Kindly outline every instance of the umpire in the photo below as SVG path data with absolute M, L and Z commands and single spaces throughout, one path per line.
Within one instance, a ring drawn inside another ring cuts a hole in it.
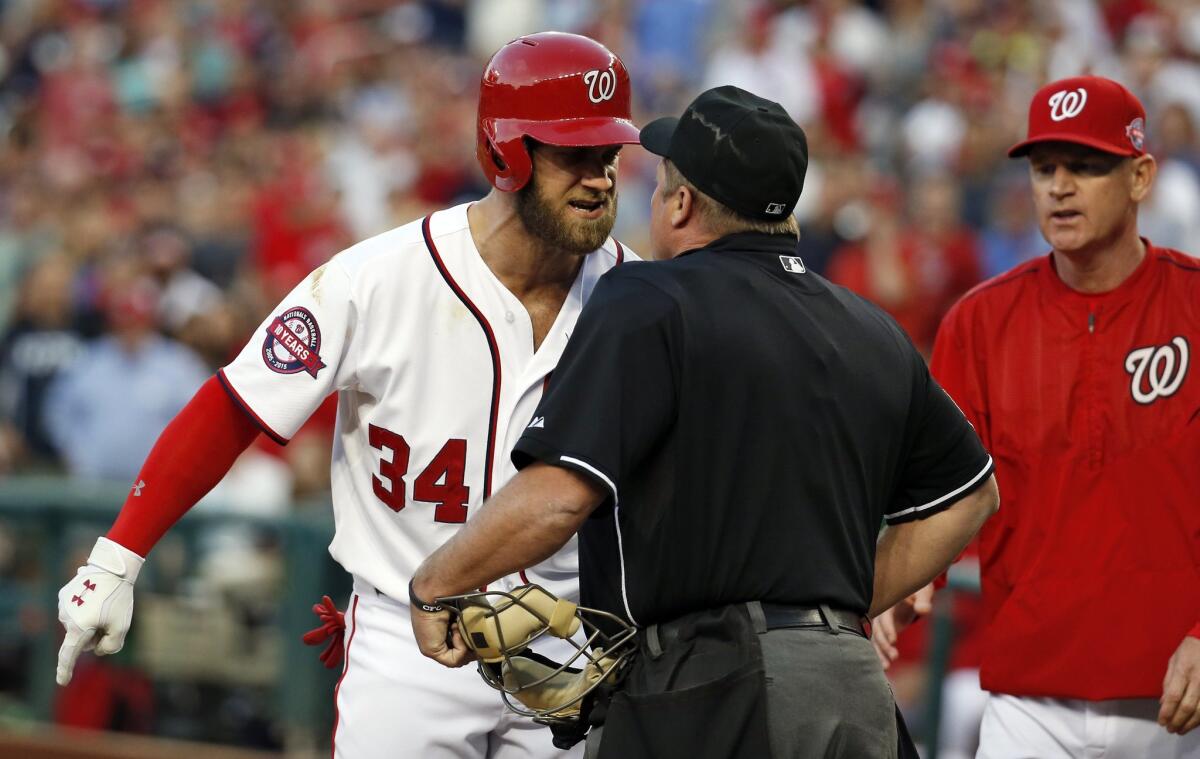
M 999 504 L 990 458 L 962 414 L 932 378 L 902 328 L 875 306 L 807 270 L 795 251 L 798 232 L 793 215 L 808 164 L 805 135 L 780 106 L 733 86 L 702 93 L 679 118 L 659 119 L 641 130 L 641 145 L 662 158 L 650 212 L 656 262 L 619 267 L 600 280 L 537 411 L 512 454 L 522 471 L 416 573 L 412 592 L 424 600 L 462 592 L 542 559 L 579 531 L 581 603 L 625 616 L 639 628 L 639 654 L 609 708 L 598 748 L 600 757 L 893 757 L 898 743 L 894 701 L 864 627 L 865 621 L 921 587 L 946 567 Z M 446 642 L 446 622 L 432 613 L 413 622 L 426 655 L 453 666 L 466 658 L 459 641 Z

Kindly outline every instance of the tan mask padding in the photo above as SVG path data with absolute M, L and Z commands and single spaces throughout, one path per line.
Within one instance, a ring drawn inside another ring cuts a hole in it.
M 567 638 L 575 634 L 580 626 L 575 603 L 556 598 L 538 586 L 529 586 L 513 593 L 522 603 L 515 603 L 506 599 L 494 607 L 468 606 L 459 617 L 460 630 L 468 644 L 483 662 L 497 662 L 507 653 L 513 653 L 526 647 L 545 626 L 551 634 L 561 638 Z M 548 620 L 548 626 L 540 617 Z
M 555 668 L 530 658 L 519 656 L 512 656 L 505 661 L 502 670 L 503 683 L 506 690 L 530 709 L 556 717 L 570 717 L 578 714 L 580 707 L 580 697 L 599 680 L 615 661 L 610 657 L 602 656 L 602 651 L 596 650 L 596 662 L 588 661 L 582 671 L 576 672 L 562 671 L 555 675 Z M 545 711 L 565 702 L 570 705 L 551 713 Z M 546 678 L 550 678 L 540 685 L 530 685 Z

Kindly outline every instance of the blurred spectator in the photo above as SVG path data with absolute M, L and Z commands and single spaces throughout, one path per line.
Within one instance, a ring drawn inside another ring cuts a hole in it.
M 244 260 L 250 247 L 250 199 L 253 189 L 248 169 L 228 150 L 216 158 L 212 166 L 188 168 L 179 180 L 178 193 L 189 200 L 183 204 L 174 218 L 193 241 L 191 266 L 195 271 L 222 288 L 230 288 L 239 271 L 244 268 Z
M 235 306 L 222 295 L 208 310 L 197 312 L 181 323 L 174 335 L 175 339 L 196 354 L 208 369 L 214 370 L 226 364 L 244 343 L 247 321 Z
M 1198 151 L 1193 118 L 1186 106 L 1178 102 L 1172 102 L 1165 106 L 1149 145 L 1158 163 L 1158 173 L 1150 198 L 1140 207 L 1139 218 L 1142 232 L 1149 240 L 1162 240 L 1161 246 L 1196 252 L 1200 243 L 1200 156 Z
M 336 196 L 322 180 L 317 133 L 294 130 L 267 146 L 272 154 L 269 158 L 275 173 L 271 180 L 260 186 L 253 201 L 256 238 L 254 252 L 257 271 L 267 289 L 267 300 L 278 300 L 308 273 L 349 243 L 336 212 Z
M 219 308 L 223 298 L 220 290 L 212 283 L 189 268 L 191 256 L 190 243 L 179 228 L 169 223 L 152 224 L 140 233 L 139 247 L 146 276 L 153 280 L 157 294 L 157 323 L 172 335 L 177 335 L 189 321 Z
M 1028 176 L 1025 170 L 1015 171 L 1006 171 L 999 183 L 995 185 L 988 205 L 989 217 L 981 235 L 982 263 L 982 277 L 988 278 L 1004 272 L 1031 258 L 1048 252 L 1040 231 L 1033 219 L 1032 201 L 1028 191 Z
M 1151 144 L 1157 158 L 1181 161 L 1194 172 L 1200 171 L 1200 141 L 1197 133 L 1196 120 L 1184 104 L 1173 102 L 1166 105 L 1155 122 Z
M 74 312 L 72 297 L 75 269 L 62 255 L 43 259 L 32 268 L 22 283 L 13 325 L 0 343 L 0 426 L 8 430 L 0 443 L 0 473 L 19 464 L 23 467 L 43 467 L 58 460 L 58 452 L 46 429 L 47 409 L 47 391 L 58 374 L 73 363 L 84 350 L 84 343 L 73 323 Z
M 545 30 L 544 25 L 548 0 L 468 0 L 466 19 L 466 43 L 469 51 L 478 59 L 486 61 L 493 52 L 508 42 L 522 35 Z
M 959 190 L 950 177 L 940 174 L 921 176 L 912 192 L 911 222 L 905 217 L 901 193 L 894 179 L 883 177 L 877 179 L 872 187 L 866 235 L 862 241 L 848 244 L 835 252 L 827 270 L 829 278 L 876 302 L 889 312 L 905 330 L 920 350 L 928 352 L 942 316 L 956 298 L 980 280 L 979 250 L 975 234 L 961 223 Z
M 403 91 L 393 84 L 381 81 L 366 83 L 346 106 L 346 125 L 340 130 L 328 154 L 327 163 L 332 181 L 340 196 L 340 210 L 354 238 L 365 238 L 394 227 L 387 201 L 393 192 L 407 192 L 414 184 L 420 169 L 417 159 L 406 143 L 411 137 L 412 107 Z
M 823 139 L 823 130 L 809 130 L 811 163 L 805 182 L 805 189 L 796 210 L 802 229 L 798 247 L 799 254 L 808 266 L 818 273 L 828 274 L 828 265 L 835 252 L 849 241 L 862 239 L 870 222 L 868 204 L 865 199 L 870 179 L 866 160 L 861 153 L 846 153 L 832 149 L 823 149 L 832 145 Z
M 43 196 L 42 189 L 29 175 L 11 183 L 6 191 L 1 191 L 0 200 L 3 204 L 0 227 L 0 333 L 17 316 L 13 313 L 18 300 L 19 283 L 28 267 L 55 248 L 60 237 L 48 218 L 48 203 Z
M 1114 53 L 1111 37 L 1100 6 L 1120 3 L 1098 4 L 1089 0 L 1056 0 L 1051 3 L 1015 3 L 1025 6 L 1029 15 L 1022 24 L 1027 28 L 1042 28 L 1048 31 L 1049 43 L 1046 55 L 1046 79 L 1054 79 L 1086 72 L 1107 76 L 1119 76 L 1119 64 Z
M 1133 17 L 1126 29 L 1124 43 L 1124 65 L 1128 75 L 1127 86 L 1144 101 L 1148 110 L 1148 123 L 1154 124 L 1156 113 L 1171 104 L 1182 104 L 1190 113 L 1193 123 L 1200 122 L 1200 65 L 1190 57 L 1171 55 L 1175 46 L 1173 20 L 1170 14 L 1163 12 L 1171 4 L 1161 3 L 1150 7 Z
M 890 30 L 878 13 L 874 3 L 864 3 L 853 0 L 820 0 L 810 5 L 813 22 L 823 30 L 821 36 L 827 37 L 829 50 L 840 65 L 860 76 L 876 75 L 887 60 Z
M 916 243 L 923 251 L 920 255 L 923 286 L 935 302 L 936 322 L 959 296 L 982 279 L 980 264 L 980 252 L 977 232 L 962 221 L 962 187 L 948 172 L 918 176 L 911 191 L 912 199 L 910 218 Z
M 932 60 L 933 66 L 925 79 L 927 90 L 924 98 L 909 109 L 901 126 L 906 156 L 916 171 L 941 171 L 954 162 L 958 155 L 967 132 L 967 119 L 962 107 L 964 82 L 969 76 L 971 62 L 964 50 L 950 45 L 938 47 Z
M 880 64 L 871 77 L 872 88 L 879 97 L 889 99 L 899 107 L 915 101 L 920 92 L 930 51 L 941 30 L 943 16 L 936 4 L 918 0 L 889 0 L 882 4 L 886 17 L 887 39 L 878 51 L 881 58 Z
M 193 353 L 176 342 L 158 334 L 154 329 L 158 291 L 133 265 L 123 262 L 110 270 L 105 293 L 110 332 L 94 342 L 73 364 L 61 373 L 49 389 L 45 413 L 48 435 L 61 454 L 72 477 L 131 482 L 160 432 L 209 376 L 208 370 Z
M 623 58 L 638 75 L 631 80 L 648 113 L 658 114 L 676 111 L 679 104 L 688 102 L 703 88 L 701 84 L 708 52 L 707 39 L 717 7 L 715 0 L 640 0 L 635 5 L 631 20 L 636 52 Z
M 793 119 L 802 125 L 810 124 L 819 116 L 821 104 L 818 77 L 811 60 L 793 38 L 785 35 L 772 23 L 775 11 L 768 2 L 758 3 L 747 12 L 744 20 L 734 27 L 734 36 L 715 50 L 710 59 L 701 89 L 724 85 L 735 85 L 781 104 Z

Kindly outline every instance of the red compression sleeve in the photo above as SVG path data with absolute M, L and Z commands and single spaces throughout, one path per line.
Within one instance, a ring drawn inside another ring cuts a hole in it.
M 254 441 L 260 430 L 253 419 L 232 400 L 215 375 L 207 381 L 160 435 L 144 464 L 132 489 L 107 537 L 141 556 L 145 557 L 166 531 L 219 482 L 241 453 Z

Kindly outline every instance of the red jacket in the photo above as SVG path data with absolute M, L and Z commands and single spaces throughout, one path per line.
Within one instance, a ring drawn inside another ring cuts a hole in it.
M 938 332 L 931 364 L 935 376 L 971 420 L 995 461 L 1002 506 L 979 533 L 986 625 L 980 681 L 985 689 L 1009 694 L 1091 699 L 1159 696 L 1169 657 L 1200 618 L 1200 372 L 1194 352 L 1200 349 L 1200 259 L 1147 245 L 1147 256 L 1131 276 L 1112 292 L 1090 296 L 1070 290 L 1057 276 L 1050 256 L 1031 261 L 974 288 L 951 309 Z

